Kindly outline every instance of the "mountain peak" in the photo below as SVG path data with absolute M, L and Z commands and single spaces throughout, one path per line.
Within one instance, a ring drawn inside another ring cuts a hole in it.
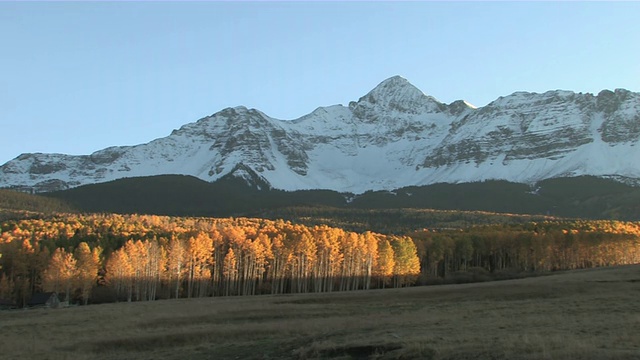
M 409 81 L 405 78 L 399 75 L 396 75 L 382 81 L 378 86 L 389 84 L 393 84 L 397 85 L 402 84 L 407 84 L 412 86 Z
M 366 95 L 359 99 L 358 104 L 376 107 L 381 107 L 402 112 L 414 112 L 423 109 L 429 112 L 442 111 L 443 104 L 433 97 L 425 95 L 421 90 L 416 87 L 403 77 L 396 75 L 385 80 L 378 85 Z
M 392 99 L 401 97 L 404 98 L 417 98 L 426 96 L 423 92 L 413 85 L 403 77 L 396 75 L 383 81 L 367 94 L 367 96 L 374 96 L 378 99 Z
M 471 110 L 475 110 L 478 108 L 465 100 L 457 100 L 448 105 L 448 107 L 450 112 L 455 115 L 458 115 L 465 111 Z
M 559 90 L 537 93 L 519 92 L 500 98 L 477 110 L 462 100 L 446 105 L 423 93 L 403 77 L 394 76 L 383 81 L 366 95 L 345 107 L 341 105 L 319 108 L 312 113 L 293 121 L 276 120 L 255 109 L 243 107 L 227 108 L 174 131 L 170 136 L 135 146 L 106 148 L 89 155 L 76 156 L 56 154 L 24 154 L 0 167 L 0 186 L 37 191 L 48 191 L 123 178 L 167 174 L 191 175 L 208 181 L 229 180 L 229 186 L 248 185 L 255 189 L 328 189 L 360 193 L 366 191 L 424 185 L 440 182 L 462 182 L 495 179 L 532 183 L 551 177 L 585 175 L 608 176 L 612 174 L 640 180 L 640 94 L 620 89 L 585 95 Z

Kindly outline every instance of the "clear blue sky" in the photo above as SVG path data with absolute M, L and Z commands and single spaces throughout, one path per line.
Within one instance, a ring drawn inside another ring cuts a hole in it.
M 230 106 L 246 105 L 281 119 L 295 119 L 321 106 L 346 103 L 359 98 L 389 76 L 402 75 L 424 92 L 446 103 L 462 98 L 478 106 L 517 91 L 541 92 L 557 89 L 596 93 L 603 89 L 625 88 L 640 92 L 640 3 L 544 2 L 540 3 L 416 2 L 390 3 L 371 2 L 265 3 L 200 2 L 184 3 L 148 2 L 88 2 L 42 3 L 0 2 L 0 165 L 26 151 L 87 154 L 108 146 L 141 144 L 167 135 L 174 129 Z

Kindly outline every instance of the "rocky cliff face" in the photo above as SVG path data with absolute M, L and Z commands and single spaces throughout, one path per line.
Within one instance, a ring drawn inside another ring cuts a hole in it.
M 290 121 L 273 119 L 257 110 L 242 107 L 228 108 L 173 131 L 169 136 L 136 146 L 107 148 L 85 156 L 73 156 L 58 154 L 23 154 L 0 167 L 0 187 L 16 187 L 38 191 L 49 191 L 128 177 L 168 174 L 192 175 L 213 182 L 228 174 L 252 172 L 275 188 L 288 190 L 305 189 L 327 189 L 356 192 L 444 182 L 462 182 L 498 179 L 531 183 L 551 177 L 587 175 L 640 178 L 640 103 L 640 94 L 621 89 L 613 91 L 604 90 L 597 95 L 560 91 L 550 91 L 542 94 L 521 92 L 499 98 L 481 109 L 462 101 L 445 104 L 423 93 L 401 77 L 393 77 L 384 81 L 369 93 L 345 107 L 340 105 L 319 108 L 304 117 Z

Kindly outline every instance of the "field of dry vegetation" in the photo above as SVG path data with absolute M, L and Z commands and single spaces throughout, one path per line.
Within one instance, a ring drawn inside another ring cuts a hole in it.
M 314 359 L 318 358 L 401 359 L 640 359 L 640 266 L 630 266 L 574 271 L 533 278 L 481 283 L 333 293 L 187 299 L 95 305 L 58 309 L 0 311 L 0 359 Z

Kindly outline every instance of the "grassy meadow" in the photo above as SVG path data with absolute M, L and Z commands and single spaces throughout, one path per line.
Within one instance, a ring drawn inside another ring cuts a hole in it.
M 325 358 L 362 359 L 640 359 L 640 265 L 556 273 L 548 276 L 494 282 L 335 293 L 187 299 L 96 305 L 58 309 L 0 311 L 0 359 L 321 359 Z

